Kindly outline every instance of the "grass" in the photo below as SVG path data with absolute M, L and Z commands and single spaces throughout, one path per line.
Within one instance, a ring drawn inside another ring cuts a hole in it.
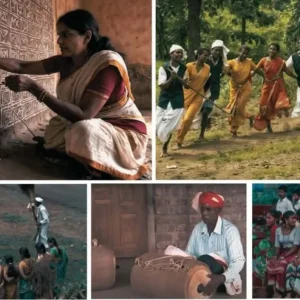
M 5 214 L 2 214 L 2 218 L 4 222 L 13 223 L 23 223 L 27 221 L 27 218 L 26 218 L 22 216 L 6 213 L 3 213 Z

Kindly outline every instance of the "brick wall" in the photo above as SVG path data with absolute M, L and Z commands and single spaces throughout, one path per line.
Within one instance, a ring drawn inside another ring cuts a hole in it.
M 195 225 L 201 221 L 201 215 L 191 209 L 191 201 L 197 192 L 211 191 L 221 194 L 225 199 L 225 205 L 222 212 L 223 217 L 237 226 L 240 232 L 243 245 L 245 252 L 246 248 L 246 185 L 240 184 L 196 184 L 192 185 L 182 184 L 158 184 L 153 186 L 153 193 L 155 212 L 155 234 L 156 250 L 163 251 L 167 246 L 171 244 L 184 250 L 187 244 L 190 235 Z

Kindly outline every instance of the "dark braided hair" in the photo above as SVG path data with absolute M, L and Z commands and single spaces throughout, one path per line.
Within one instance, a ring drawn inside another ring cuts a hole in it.
M 60 255 L 61 256 L 62 256 L 62 252 L 61 249 L 60 249 L 58 244 L 55 238 L 51 237 L 53 238 L 48 238 L 48 243 L 52 243 L 56 248 L 58 251 Z

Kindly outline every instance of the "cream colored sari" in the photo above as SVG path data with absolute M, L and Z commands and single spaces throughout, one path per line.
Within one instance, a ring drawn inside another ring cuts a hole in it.
M 52 118 L 45 132 L 45 149 L 53 149 L 65 152 L 69 155 L 82 163 L 95 169 L 109 174 L 120 179 L 138 179 L 147 171 L 147 167 L 144 165 L 148 136 L 128 129 L 123 129 L 106 122 L 105 119 L 127 119 L 136 120 L 145 123 L 144 119 L 140 112 L 133 101 L 128 73 L 125 63 L 121 56 L 115 52 L 111 51 L 101 51 L 93 55 L 87 62 L 87 63 L 67 78 L 60 80 L 57 89 L 58 99 L 78 105 L 88 85 L 98 73 L 102 69 L 110 65 L 117 67 L 124 81 L 127 92 L 118 102 L 108 106 L 104 106 L 95 118 L 81 121 L 73 123 L 59 116 Z

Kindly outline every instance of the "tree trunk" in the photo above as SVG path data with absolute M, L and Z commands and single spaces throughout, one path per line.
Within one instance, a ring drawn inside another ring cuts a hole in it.
M 246 42 L 246 19 L 244 18 L 242 18 L 242 26 L 241 39 L 241 43 L 243 46 Z
M 164 22 L 163 18 L 157 18 L 157 23 L 156 34 L 158 49 L 158 58 L 160 59 L 164 59 L 165 55 L 166 55 L 165 51 L 164 32 Z
M 200 47 L 200 15 L 202 3 L 202 0 L 188 0 L 188 62 L 192 62 L 195 58 L 194 51 Z

